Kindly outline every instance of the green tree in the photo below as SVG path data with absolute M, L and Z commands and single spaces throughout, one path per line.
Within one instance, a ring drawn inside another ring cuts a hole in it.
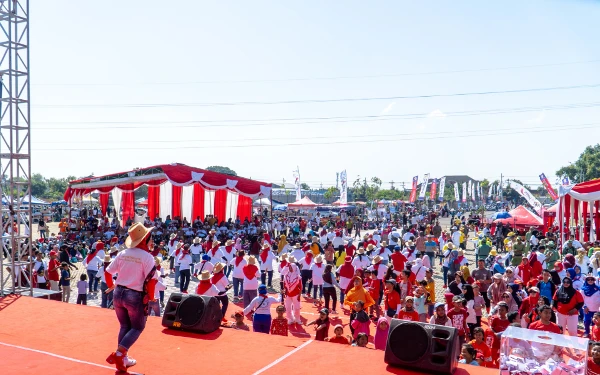
M 227 167 L 221 166 L 210 166 L 205 169 L 207 170 L 215 172 L 229 175 L 233 176 L 237 176 L 237 173 L 233 170 Z
M 41 174 L 37 173 L 36 173 L 31 176 L 31 193 L 33 196 L 40 197 L 44 197 L 48 189 L 48 185 L 45 179 Z
M 339 195 L 340 194 L 338 189 L 337 188 L 332 186 L 333 187 L 329 187 L 325 192 L 323 196 L 325 199 L 329 200 Z
M 403 200 L 404 198 L 404 192 L 400 191 L 396 189 L 385 189 L 377 191 L 377 192 L 375 196 L 376 199 L 381 200 L 379 199 L 392 200 Z
M 503 198 L 511 201 L 520 202 L 522 198 L 522 196 L 515 190 L 511 188 L 507 180 L 507 184 L 503 189 Z M 512 179 L 512 181 L 516 182 L 522 185 L 527 189 L 531 191 L 532 190 L 528 185 L 524 184 L 519 180 L 515 179 Z
M 568 176 L 570 180 L 577 183 L 594 179 L 600 178 L 600 143 L 593 146 L 587 146 L 576 162 L 563 167 L 556 171 L 556 176 Z
M 306 190 L 311 190 L 310 186 L 309 185 L 305 183 L 301 183 L 301 189 Z

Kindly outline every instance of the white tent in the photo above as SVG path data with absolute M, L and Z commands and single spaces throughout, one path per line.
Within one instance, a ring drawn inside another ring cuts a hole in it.
M 254 207 L 266 206 L 270 206 L 271 205 L 271 201 L 267 198 L 261 198 L 256 200 L 255 200 L 253 204 Z

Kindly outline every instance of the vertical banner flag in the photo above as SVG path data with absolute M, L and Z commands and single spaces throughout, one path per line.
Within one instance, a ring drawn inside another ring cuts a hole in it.
M 347 174 L 346 170 L 345 170 L 340 173 L 341 186 L 340 197 L 340 202 L 343 206 L 347 204 Z
M 300 176 L 299 169 L 297 166 L 297 170 L 293 172 L 294 174 L 295 183 L 296 197 L 296 201 L 300 200 L 302 198 L 301 195 L 301 189 Z
M 468 201 L 468 199 L 469 194 L 472 194 L 471 187 L 471 181 L 468 181 L 467 186 L 466 196 L 465 196 Z
M 481 201 L 483 202 L 484 200 L 484 198 L 482 190 L 482 186 L 478 183 L 479 195 Z
M 491 198 L 492 196 L 493 191 L 494 187 L 494 184 L 490 184 L 488 192 L 488 198 Z
M 446 177 L 442 177 L 442 178 L 440 181 L 440 185 L 439 190 L 440 188 L 438 200 L 441 201 L 445 200 L 444 199 L 445 182 L 446 178 Z
M 414 176 L 412 180 L 412 188 L 409 200 L 410 203 L 414 203 L 416 199 L 416 193 L 418 182 L 418 176 Z
M 458 202 L 460 201 L 459 189 L 458 184 L 456 181 L 454 184 L 454 189 L 455 201 Z
M 476 194 L 475 196 L 476 191 L 475 182 L 473 181 L 471 185 L 471 193 L 470 193 L 472 201 L 475 201 L 476 199 Z
M 462 202 L 465 203 L 467 199 L 467 183 L 465 183 L 467 182 L 463 183 L 463 189 Z
M 424 180 L 422 181 L 422 185 L 420 190 L 418 200 L 424 200 L 428 182 L 429 180 L 429 173 L 428 173 L 424 175 Z
M 562 180 L 562 184 L 563 186 L 567 186 L 571 184 L 571 183 L 568 176 L 563 176 Z
M 542 183 L 546 189 L 548 193 L 549 193 L 553 200 L 557 200 L 558 198 L 558 196 L 554 189 L 552 187 L 549 181 L 543 172 L 540 176 L 539 176 Z
M 534 209 L 537 213 L 541 213 L 542 205 L 525 187 L 518 183 L 513 181 L 509 181 L 509 185 L 523 197 Z
M 438 179 L 434 178 L 432 181 L 430 192 L 430 199 L 435 201 L 436 200 L 437 186 L 437 185 L 439 181 Z

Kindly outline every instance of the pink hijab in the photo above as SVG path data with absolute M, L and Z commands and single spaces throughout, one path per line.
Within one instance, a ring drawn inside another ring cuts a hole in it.
M 385 350 L 386 346 L 387 338 L 389 330 L 389 323 L 386 317 L 382 317 L 378 319 L 374 341 L 375 349 L 381 350 Z M 380 328 L 380 327 L 383 322 L 388 326 L 385 330 Z

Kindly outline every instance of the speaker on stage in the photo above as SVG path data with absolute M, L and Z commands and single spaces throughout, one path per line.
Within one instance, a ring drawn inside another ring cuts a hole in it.
M 452 374 L 457 367 L 457 359 L 460 352 L 458 334 L 456 328 L 424 323 L 392 319 L 389 330 L 384 359 L 386 363 L 392 366 L 410 369 L 431 374 Z
M 223 318 L 219 301 L 215 297 L 176 293 L 172 293 L 165 307 L 163 314 L 162 325 L 167 328 L 199 333 L 210 333 L 218 329 Z

